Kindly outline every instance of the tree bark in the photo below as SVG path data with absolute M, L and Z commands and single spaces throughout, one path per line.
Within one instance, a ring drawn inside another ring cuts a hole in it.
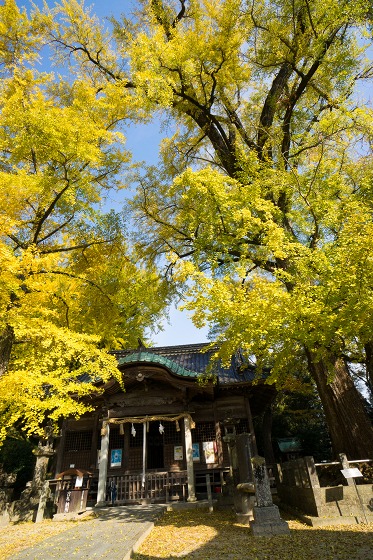
M 0 377 L 6 373 L 8 366 L 13 345 L 15 336 L 14 335 L 14 331 L 12 327 L 7 324 L 0 336 Z
M 368 341 L 365 345 L 366 363 L 366 373 L 367 383 L 371 392 L 373 398 L 373 343 Z
M 312 351 L 306 350 L 309 368 L 312 376 L 317 386 L 329 429 L 334 454 L 345 453 L 349 460 L 356 459 L 373 459 L 373 427 L 365 408 L 363 398 L 356 388 L 345 364 L 342 359 L 330 356 L 329 360 L 319 360 Z

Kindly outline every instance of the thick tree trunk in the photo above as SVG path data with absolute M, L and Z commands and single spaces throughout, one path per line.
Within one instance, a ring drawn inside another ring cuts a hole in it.
M 373 343 L 368 341 L 365 345 L 366 363 L 366 372 L 367 382 L 373 398 Z
M 14 331 L 11 326 L 7 325 L 3 331 L 0 336 L 0 377 L 6 373 L 8 366 L 13 345 L 14 341 Z
M 345 453 L 348 459 L 373 459 L 373 427 L 365 408 L 362 396 L 356 388 L 344 362 L 340 359 L 318 360 L 311 351 L 306 350 L 309 368 L 317 387 L 326 418 L 332 443 L 334 454 Z

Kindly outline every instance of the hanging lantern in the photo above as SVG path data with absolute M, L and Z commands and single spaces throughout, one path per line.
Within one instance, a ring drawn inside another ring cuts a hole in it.
M 131 431 L 131 435 L 134 437 L 136 437 L 136 430 L 133 423 L 132 422 Z
M 159 432 L 162 436 L 164 433 L 165 429 L 161 422 L 160 421 L 159 428 Z

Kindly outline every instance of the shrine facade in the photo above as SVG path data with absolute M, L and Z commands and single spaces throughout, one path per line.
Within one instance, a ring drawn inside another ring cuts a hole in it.
M 209 474 L 213 492 L 220 493 L 227 477 L 235 467 L 227 441 L 231 433 L 249 433 L 254 454 L 256 450 L 252 418 L 260 414 L 274 395 L 274 389 L 262 380 L 255 380 L 255 369 L 246 366 L 239 355 L 233 356 L 229 367 L 213 366 L 213 376 L 201 381 L 201 375 L 206 374 L 214 352 L 205 343 L 192 345 L 150 348 L 139 347 L 136 351 L 115 351 L 123 382 L 122 386 L 114 379 L 102 386 L 103 392 L 95 401 L 95 412 L 78 420 L 70 419 L 65 421 L 58 443 L 55 465 L 55 474 L 73 468 L 86 470 L 92 473 L 89 501 L 97 505 L 105 505 L 110 499 L 117 504 L 180 500 L 194 501 L 206 493 L 206 474 Z

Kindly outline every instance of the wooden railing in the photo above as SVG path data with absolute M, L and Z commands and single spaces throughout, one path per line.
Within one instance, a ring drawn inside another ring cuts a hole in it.
M 166 502 L 180 500 L 185 501 L 186 497 L 187 479 L 187 471 L 179 472 L 164 472 L 146 473 L 144 484 L 142 478 L 142 474 L 128 474 L 108 477 L 108 486 L 113 481 L 116 488 L 116 503 L 127 503 L 140 502 L 144 500 L 149 500 L 152 502 Z

